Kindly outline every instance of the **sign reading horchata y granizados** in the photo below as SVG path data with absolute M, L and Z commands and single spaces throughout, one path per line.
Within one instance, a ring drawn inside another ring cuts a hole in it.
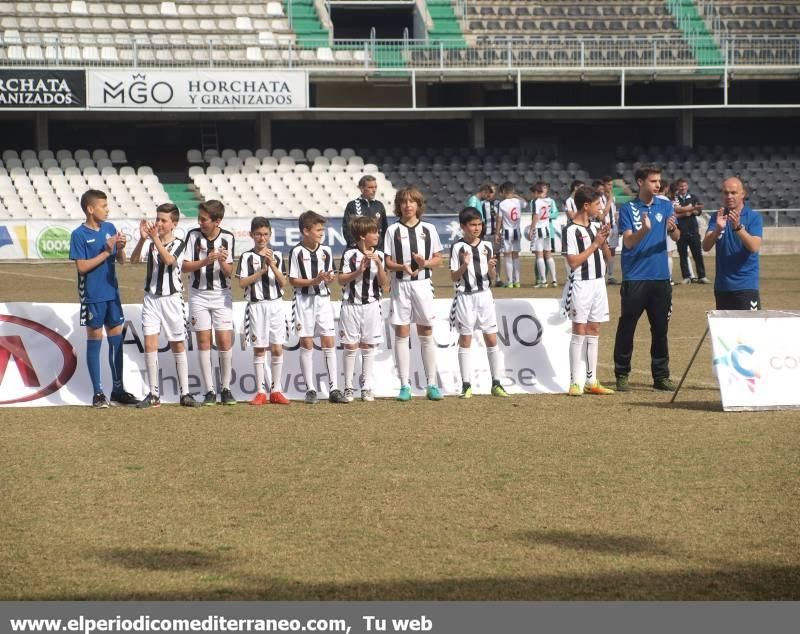
M 0 69 L 0 109 L 63 109 L 84 108 L 86 104 L 86 84 L 84 71 L 52 69 L 39 70 L 37 69 Z
M 90 403 L 92 395 L 88 372 L 85 366 L 86 340 L 85 329 L 79 326 L 79 304 L 0 303 L 0 406 L 78 405 Z M 568 353 L 571 323 L 560 319 L 557 299 L 513 299 L 497 301 L 498 343 L 502 356 L 501 382 L 510 394 L 564 393 L 569 385 Z M 434 339 L 437 345 L 437 380 L 446 394 L 457 395 L 461 386 L 455 333 L 450 330 L 448 318 L 452 300 L 439 298 L 435 303 Z M 124 382 L 127 390 L 142 396 L 147 390 L 140 304 L 124 305 Z M 375 359 L 373 390 L 378 397 L 395 397 L 400 385 L 394 366 L 392 329 L 387 320 L 384 324 L 384 342 L 379 346 Z M 299 363 L 299 343 L 296 330 L 289 325 L 283 365 L 282 388 L 289 398 L 302 399 L 307 388 Z M 250 400 L 257 390 L 251 348 L 235 345 L 233 353 L 232 392 L 238 400 Z M 159 343 L 159 389 L 163 402 L 175 403 L 180 397 L 173 355 L 163 338 Z M 472 346 L 473 390 L 478 394 L 488 394 L 492 383 L 483 338 L 474 337 Z M 411 337 L 411 382 L 414 393 L 422 395 L 428 382 L 422 366 L 418 339 L 413 329 Z M 204 391 L 197 361 L 195 336 L 188 337 L 189 389 L 196 394 Z M 314 389 L 327 396 L 328 384 L 322 352 L 314 351 Z M 233 307 L 237 331 L 243 330 L 245 302 L 235 301 Z M 286 321 L 291 322 L 292 302 L 287 298 L 282 304 Z M 107 364 L 102 362 L 103 385 L 112 385 Z M 383 299 L 383 315 L 389 314 L 389 300 Z M 335 318 L 338 322 L 340 302 L 333 302 Z M 339 383 L 343 384 L 341 361 Z M 359 384 L 357 368 L 355 384 Z
M 307 74 L 302 71 L 290 71 L 254 70 L 248 71 L 187 69 L 183 71 L 138 69 L 122 70 L 91 69 L 87 71 L 88 81 L 88 109 L 109 110 L 259 110 L 303 109 L 307 107 Z
M 800 381 L 800 338 L 797 333 L 800 329 L 800 311 L 713 311 L 708 314 L 709 330 L 712 341 L 713 366 L 720 386 L 723 407 L 724 411 L 800 408 L 800 390 L 796 389 Z

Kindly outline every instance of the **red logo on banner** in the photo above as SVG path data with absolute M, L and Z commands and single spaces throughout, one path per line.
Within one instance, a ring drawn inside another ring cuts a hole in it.
M 47 370 L 52 367 L 57 373 L 54 379 L 48 384 L 34 393 L 7 400 L 0 400 L 0 405 L 28 402 L 42 398 L 57 391 L 70 380 L 76 369 L 77 363 L 75 352 L 70 342 L 56 332 L 37 322 L 22 318 L 8 315 L 0 315 L 0 323 L 15 325 L 30 330 L 32 336 L 43 336 L 56 346 L 61 355 L 61 363 L 59 368 L 57 359 L 53 359 L 53 364 L 48 366 Z M 50 372 L 37 374 L 25 345 L 26 337 L 17 335 L 0 336 L 0 387 L 2 387 L 9 361 L 14 360 L 24 385 L 31 388 L 41 387 L 39 376 L 53 376 Z

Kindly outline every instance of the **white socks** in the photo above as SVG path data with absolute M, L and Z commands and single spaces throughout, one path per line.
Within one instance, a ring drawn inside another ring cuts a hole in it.
M 212 372 L 211 349 L 206 350 L 198 350 L 201 374 L 205 385 L 206 392 L 210 391 L 215 392 L 216 388 Z
M 372 383 L 372 376 L 374 361 L 376 350 L 373 346 L 362 350 L 362 360 L 361 389 L 364 390 L 370 390 Z
M 514 260 L 510 254 L 505 256 L 505 265 L 506 271 L 507 283 L 513 283 L 514 279 Z
M 599 344 L 599 336 L 585 335 L 586 349 L 587 368 L 586 373 L 586 383 L 591 384 L 597 383 L 597 367 Z
M 514 283 L 520 283 L 520 261 L 519 257 L 515 257 L 517 258 L 512 258 L 513 264 L 513 279 Z
M 329 389 L 330 391 L 338 389 L 338 374 L 336 354 L 335 348 L 323 348 L 322 350 L 324 355 L 329 381 Z
M 547 258 L 547 267 L 551 276 L 553 282 L 557 282 L 557 278 L 555 262 L 554 258 L 551 256 Z
M 358 352 L 358 348 L 354 349 L 344 348 L 343 351 L 344 375 L 344 383 L 345 389 L 353 389 L 353 377 L 355 369 L 356 359 Z
M 611 256 L 607 263 L 607 268 L 608 278 L 614 278 L 615 260 L 615 256 Z M 672 258 L 668 256 L 670 271 L 670 278 L 671 276 L 671 264 Z
M 265 385 L 265 369 L 264 365 L 265 359 L 265 355 L 254 355 L 253 359 L 253 363 L 255 371 L 257 392 L 266 392 Z
M 145 352 L 145 358 L 148 378 L 149 386 L 149 393 L 156 397 L 160 396 L 159 395 L 158 359 L 158 352 Z
M 426 376 L 427 385 L 437 385 L 437 378 L 436 373 L 437 369 L 436 358 L 436 344 L 433 335 L 418 337 L 421 345 L 421 352 L 423 365 Z
M 571 338 L 569 356 L 570 354 L 570 362 L 571 384 L 576 384 L 582 387 L 586 380 L 586 359 L 584 350 L 585 344 L 585 336 L 573 333 Z
M 487 347 L 487 353 L 490 369 L 491 376 L 493 381 L 501 379 L 502 373 L 502 356 L 498 347 L 496 345 L 492 347 Z
M 546 281 L 546 271 L 544 258 L 537 257 L 536 260 L 537 281 Z
M 179 383 L 180 397 L 189 393 L 188 365 L 186 350 L 174 353 L 177 374 Z
M 271 354 L 271 381 L 270 392 L 282 392 L 282 376 L 283 354 L 279 355 Z
M 232 349 L 226 351 L 220 350 L 218 352 L 220 367 L 220 371 L 221 389 L 230 389 L 230 385 L 232 372 Z
M 459 346 L 458 349 L 458 360 L 462 383 L 471 383 L 472 378 L 471 355 L 470 357 L 471 350 L 470 348 L 466 348 Z
M 312 369 L 312 364 L 313 348 L 308 349 L 300 347 L 300 365 L 303 376 L 307 386 L 307 390 L 316 390 Z
M 410 364 L 409 337 L 403 337 L 395 336 L 395 361 L 401 385 L 401 386 L 410 385 Z

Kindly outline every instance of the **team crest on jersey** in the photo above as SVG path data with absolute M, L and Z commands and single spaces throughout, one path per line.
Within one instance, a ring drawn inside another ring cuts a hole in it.
M 91 321 L 93 318 L 93 314 L 90 312 L 88 312 L 87 315 L 87 320 Z
M 661 223 L 663 219 L 663 214 L 659 212 L 655 215 L 657 222 Z
M 193 327 L 196 326 L 196 317 L 193 316 L 191 319 L 191 324 Z
M 298 333 L 299 332 L 302 330 L 302 324 L 298 322 L 296 325 L 296 329 Z
M 251 336 L 251 340 L 254 344 L 257 340 L 257 338 L 256 334 L 254 334 Z

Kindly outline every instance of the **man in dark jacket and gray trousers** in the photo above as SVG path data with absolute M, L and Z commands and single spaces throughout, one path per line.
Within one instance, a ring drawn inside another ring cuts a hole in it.
M 379 228 L 380 240 L 378 244 L 382 245 L 388 225 L 385 208 L 381 202 L 375 199 L 377 184 L 375 177 L 371 175 L 365 175 L 359 180 L 358 185 L 361 192 L 361 196 L 349 202 L 345 209 L 342 224 L 342 232 L 348 246 L 354 246 L 356 242 L 349 225 L 352 218 L 356 216 L 366 216 L 375 218 Z

